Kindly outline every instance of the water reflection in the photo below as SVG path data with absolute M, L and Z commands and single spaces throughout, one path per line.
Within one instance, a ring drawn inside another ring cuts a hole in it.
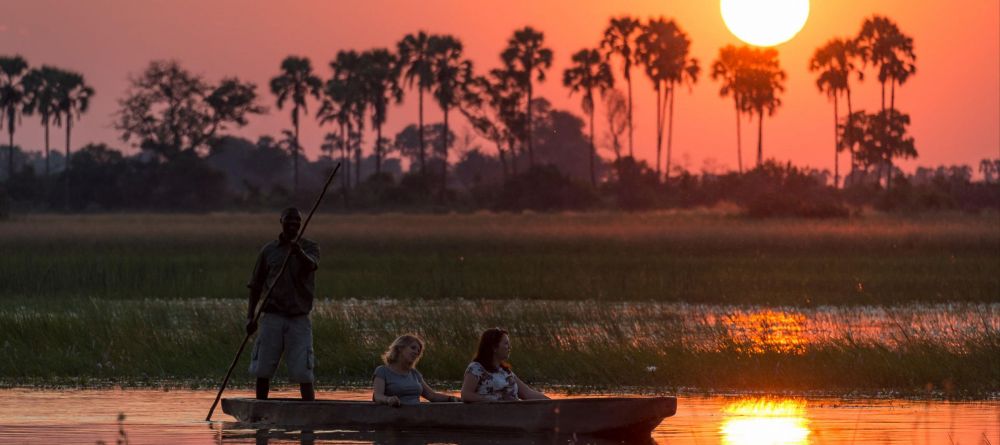
M 807 320 L 805 315 L 799 312 L 765 309 L 756 311 L 736 311 L 726 317 L 726 326 L 730 337 L 735 344 L 738 351 L 754 353 L 775 352 L 797 354 L 803 354 L 810 339 L 807 335 L 805 325 Z
M 470 432 L 378 432 L 271 430 L 259 431 L 237 423 L 220 413 L 216 422 L 205 424 L 202 420 L 215 395 L 215 390 L 50 390 L 3 389 L 0 393 L 0 443 L 39 445 L 76 443 L 93 445 L 99 440 L 111 445 L 122 439 L 134 444 L 163 443 L 184 445 L 221 444 L 373 444 L 504 444 L 600 444 L 619 443 L 586 438 L 503 436 Z M 657 427 L 647 445 L 696 445 L 761 443 L 769 444 L 821 443 L 827 445 L 874 443 L 894 445 L 951 443 L 974 444 L 1000 444 L 1000 401 L 956 402 L 872 399 L 811 398 L 807 399 L 730 397 L 723 396 L 697 397 L 683 396 L 678 398 L 678 412 Z M 344 400 L 362 400 L 370 397 L 370 390 L 323 391 L 326 397 Z M 252 396 L 252 390 L 238 389 L 226 395 L 236 397 Z M 295 397 L 297 388 L 277 392 L 276 397 Z
M 759 444 L 776 445 L 807 445 L 810 432 L 804 401 L 789 399 L 780 399 L 756 398 L 735 402 L 724 407 L 723 413 L 727 416 L 720 427 L 720 433 L 723 444 L 732 445 Z
M 396 431 L 296 430 L 266 429 L 248 430 L 237 424 L 228 424 L 223 429 L 219 443 L 232 444 L 274 445 L 281 444 L 361 444 L 384 445 L 421 445 L 442 444 L 465 445 L 550 445 L 554 444 L 599 445 L 620 444 L 624 442 L 586 436 L 565 436 L 513 434 L 507 435 L 495 432 L 483 433 L 472 431 Z M 627 443 L 635 445 L 657 445 L 651 437 L 645 441 L 633 439 Z

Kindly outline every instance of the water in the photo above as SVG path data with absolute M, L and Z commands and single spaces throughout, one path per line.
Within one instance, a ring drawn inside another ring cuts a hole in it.
M 579 438 L 500 437 L 471 433 L 415 433 L 328 431 L 312 432 L 246 429 L 218 410 L 212 423 L 202 422 L 214 396 L 214 391 L 194 390 L 45 390 L 9 389 L 0 391 L 0 444 L 95 444 L 99 442 L 141 444 L 262 444 L 440 444 L 607 443 L 595 439 Z M 714 396 L 710 397 L 678 397 L 678 415 L 667 419 L 655 429 L 648 444 L 787 444 L 843 444 L 866 443 L 895 444 L 1000 444 L 1000 401 L 956 402 L 867 399 L 764 397 L 755 396 Z M 326 399 L 367 400 L 371 393 L 362 390 L 320 392 L 320 397 Z M 246 397 L 252 395 L 247 391 L 234 390 L 226 393 L 226 397 Z M 275 392 L 274 397 L 295 397 L 294 392 Z

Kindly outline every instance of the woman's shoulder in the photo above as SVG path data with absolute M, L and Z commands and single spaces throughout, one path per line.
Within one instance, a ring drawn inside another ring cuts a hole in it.
M 488 372 L 483 365 L 476 361 L 472 361 L 466 368 L 466 373 L 472 374 L 476 376 L 480 376 Z
M 388 371 L 389 372 L 388 368 L 384 365 L 380 365 L 374 369 L 373 378 L 376 377 L 383 378 L 381 379 L 386 379 L 387 375 Z

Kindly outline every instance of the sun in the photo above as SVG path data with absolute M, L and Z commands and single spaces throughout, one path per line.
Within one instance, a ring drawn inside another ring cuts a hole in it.
M 802 29 L 809 15 L 809 0 L 721 0 L 721 11 L 723 20 L 730 31 L 741 40 L 754 46 L 773 46 L 788 41 Z

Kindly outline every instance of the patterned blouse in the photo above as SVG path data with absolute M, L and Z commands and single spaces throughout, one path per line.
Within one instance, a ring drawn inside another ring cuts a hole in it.
M 467 366 L 466 373 L 475 376 L 478 380 L 476 388 L 476 393 L 497 401 L 504 401 L 519 400 L 518 395 L 518 387 L 512 372 L 499 367 L 496 373 L 488 371 L 484 366 L 479 363 L 474 361 Z

